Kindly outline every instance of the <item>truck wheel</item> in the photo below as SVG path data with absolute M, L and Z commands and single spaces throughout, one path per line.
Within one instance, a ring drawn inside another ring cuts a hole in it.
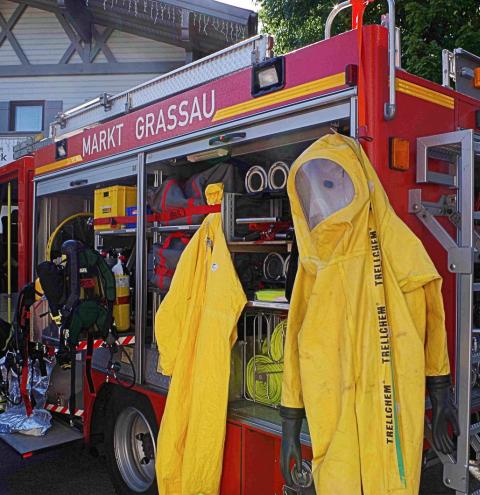
M 148 399 L 140 395 L 128 393 L 117 397 L 110 401 L 108 418 L 106 422 L 105 440 L 107 464 L 111 479 L 118 494 L 127 495 L 138 493 L 149 495 L 154 495 L 158 493 L 155 473 L 155 465 L 156 443 L 158 432 L 158 428 L 153 411 Z

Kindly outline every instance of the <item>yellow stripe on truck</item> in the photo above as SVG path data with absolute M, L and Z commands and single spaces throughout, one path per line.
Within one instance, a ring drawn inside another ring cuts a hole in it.
M 223 108 L 217 111 L 213 117 L 213 121 L 217 121 L 236 116 L 252 111 L 257 110 L 279 103 L 285 102 L 300 97 L 335 88 L 340 86 L 345 85 L 345 72 L 337 74 L 282 90 L 260 97 L 249 100 L 238 104 Z
M 422 86 L 397 78 L 396 81 L 396 89 L 397 91 L 444 107 L 450 109 L 454 109 L 455 104 L 455 100 L 451 97 L 439 92 L 431 90 Z
M 80 155 L 74 155 L 74 156 L 61 160 L 44 165 L 35 169 L 35 175 L 40 175 L 45 173 L 50 172 L 72 165 L 83 161 L 83 157 Z

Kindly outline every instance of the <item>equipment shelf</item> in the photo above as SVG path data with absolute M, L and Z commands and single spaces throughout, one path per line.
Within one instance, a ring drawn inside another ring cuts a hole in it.
M 246 307 L 255 309 L 264 310 L 272 310 L 289 311 L 289 303 L 279 302 L 270 302 L 264 301 L 252 300 L 248 301 Z
M 151 231 L 154 232 L 160 232 L 158 233 L 167 232 L 174 232 L 181 231 L 190 232 L 194 232 L 200 228 L 200 224 L 192 224 L 188 225 L 164 225 L 151 227 Z
M 99 230 L 95 231 L 95 235 L 108 236 L 114 235 L 123 236 L 135 236 L 136 234 L 136 228 L 134 227 L 132 228 L 117 229 L 107 230 Z
M 278 241 L 266 241 L 260 243 L 256 241 L 232 241 L 228 242 L 228 246 L 231 252 L 245 252 L 264 253 L 268 253 L 273 251 L 283 253 L 287 253 L 291 251 L 292 241 L 276 240 Z

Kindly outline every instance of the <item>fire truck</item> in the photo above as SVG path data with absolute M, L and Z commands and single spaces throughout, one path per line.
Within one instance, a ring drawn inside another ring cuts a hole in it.
M 157 371 L 158 356 L 152 320 L 163 296 L 148 282 L 150 246 L 174 231 L 190 236 L 198 226 L 165 224 L 147 210 L 147 188 L 158 187 L 173 173 L 188 177 L 200 162 L 225 157 L 250 166 L 271 164 L 280 160 L 290 163 L 315 140 L 333 130 L 359 139 L 379 175 L 395 211 L 421 239 L 442 276 L 448 340 L 460 425 L 455 455 L 436 454 L 443 464 L 443 483 L 459 495 L 471 493 L 470 476 L 471 461 L 480 460 L 480 422 L 474 422 L 480 407 L 479 369 L 480 281 L 477 277 L 480 182 L 476 177 L 476 166 L 480 164 L 480 58 L 462 49 L 443 52 L 443 85 L 436 84 L 402 70 L 400 38 L 395 26 L 395 4 L 389 0 L 389 12 L 380 25 L 362 26 L 354 14 L 353 30 L 331 37 L 332 24 L 340 11 L 352 6 L 350 1 L 342 2 L 328 16 L 325 39 L 282 56 L 274 56 L 272 38 L 259 35 L 117 95 L 105 95 L 61 115 L 51 126 L 51 137 L 37 144 L 32 157 L 23 157 L 0 171 L 0 182 L 15 190 L 18 212 L 18 285 L 35 276 L 35 265 L 44 260 L 49 239 L 66 218 L 93 212 L 95 190 L 119 185 L 136 187 L 136 216 L 113 218 L 112 227 L 94 230 L 94 248 L 127 247 L 133 252 L 131 287 L 132 326 L 118 338 L 132 362 L 119 355 L 120 370 L 112 377 L 107 350 L 96 341 L 92 367 L 93 387 L 87 385 L 84 371 L 78 366 L 76 415 L 80 429 L 57 422 L 45 438 L 19 442 L 2 437 L 24 455 L 83 436 L 87 445 L 104 450 L 112 478 L 118 493 L 155 493 L 155 446 L 170 380 Z M 269 337 L 275 325 L 288 315 L 288 303 L 259 301 L 251 297 L 238 324 L 238 341 L 232 352 L 230 393 L 221 491 L 222 495 L 280 495 L 285 488 L 279 464 L 281 436 L 280 418 L 276 408 L 256 400 L 247 389 L 246 362 L 259 341 Z M 239 237 L 241 194 L 226 194 L 222 206 L 224 232 L 233 258 L 265 256 L 273 252 L 287 257 L 292 245 L 288 237 L 250 241 Z M 256 223 L 272 224 L 289 208 L 287 195 L 264 195 Z M 69 382 L 60 369 L 53 372 L 49 392 L 49 409 L 56 415 L 69 412 L 64 400 Z M 312 455 L 307 427 L 301 434 L 305 460 Z M 427 410 L 425 433 L 429 450 L 430 427 Z M 9 298 L 17 287 L 1 287 Z M 79 345 L 78 361 L 82 360 L 85 348 Z

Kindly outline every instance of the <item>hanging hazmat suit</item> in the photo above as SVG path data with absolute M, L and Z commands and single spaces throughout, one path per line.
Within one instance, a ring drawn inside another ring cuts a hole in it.
M 291 300 L 286 341 L 282 404 L 286 412 L 305 409 L 312 441 L 314 482 L 318 495 L 418 495 L 424 427 L 425 376 L 449 375 L 449 368 L 440 277 L 421 243 L 396 215 L 372 166 L 359 144 L 350 138 L 336 134 L 325 136 L 310 146 L 294 163 L 288 179 L 288 189 L 299 252 L 299 266 Z
M 170 289 L 157 312 L 155 320 L 155 331 L 159 352 L 159 372 L 172 377 L 159 433 L 156 467 L 159 493 L 163 495 L 218 495 L 222 470 L 227 411 L 231 349 L 237 338 L 237 321 L 246 303 L 246 299 L 232 262 L 222 229 L 221 213 L 211 213 L 206 218 L 183 252 L 175 272 Z M 206 193 L 208 204 L 220 204 L 223 194 L 223 184 L 215 184 L 207 186 Z

